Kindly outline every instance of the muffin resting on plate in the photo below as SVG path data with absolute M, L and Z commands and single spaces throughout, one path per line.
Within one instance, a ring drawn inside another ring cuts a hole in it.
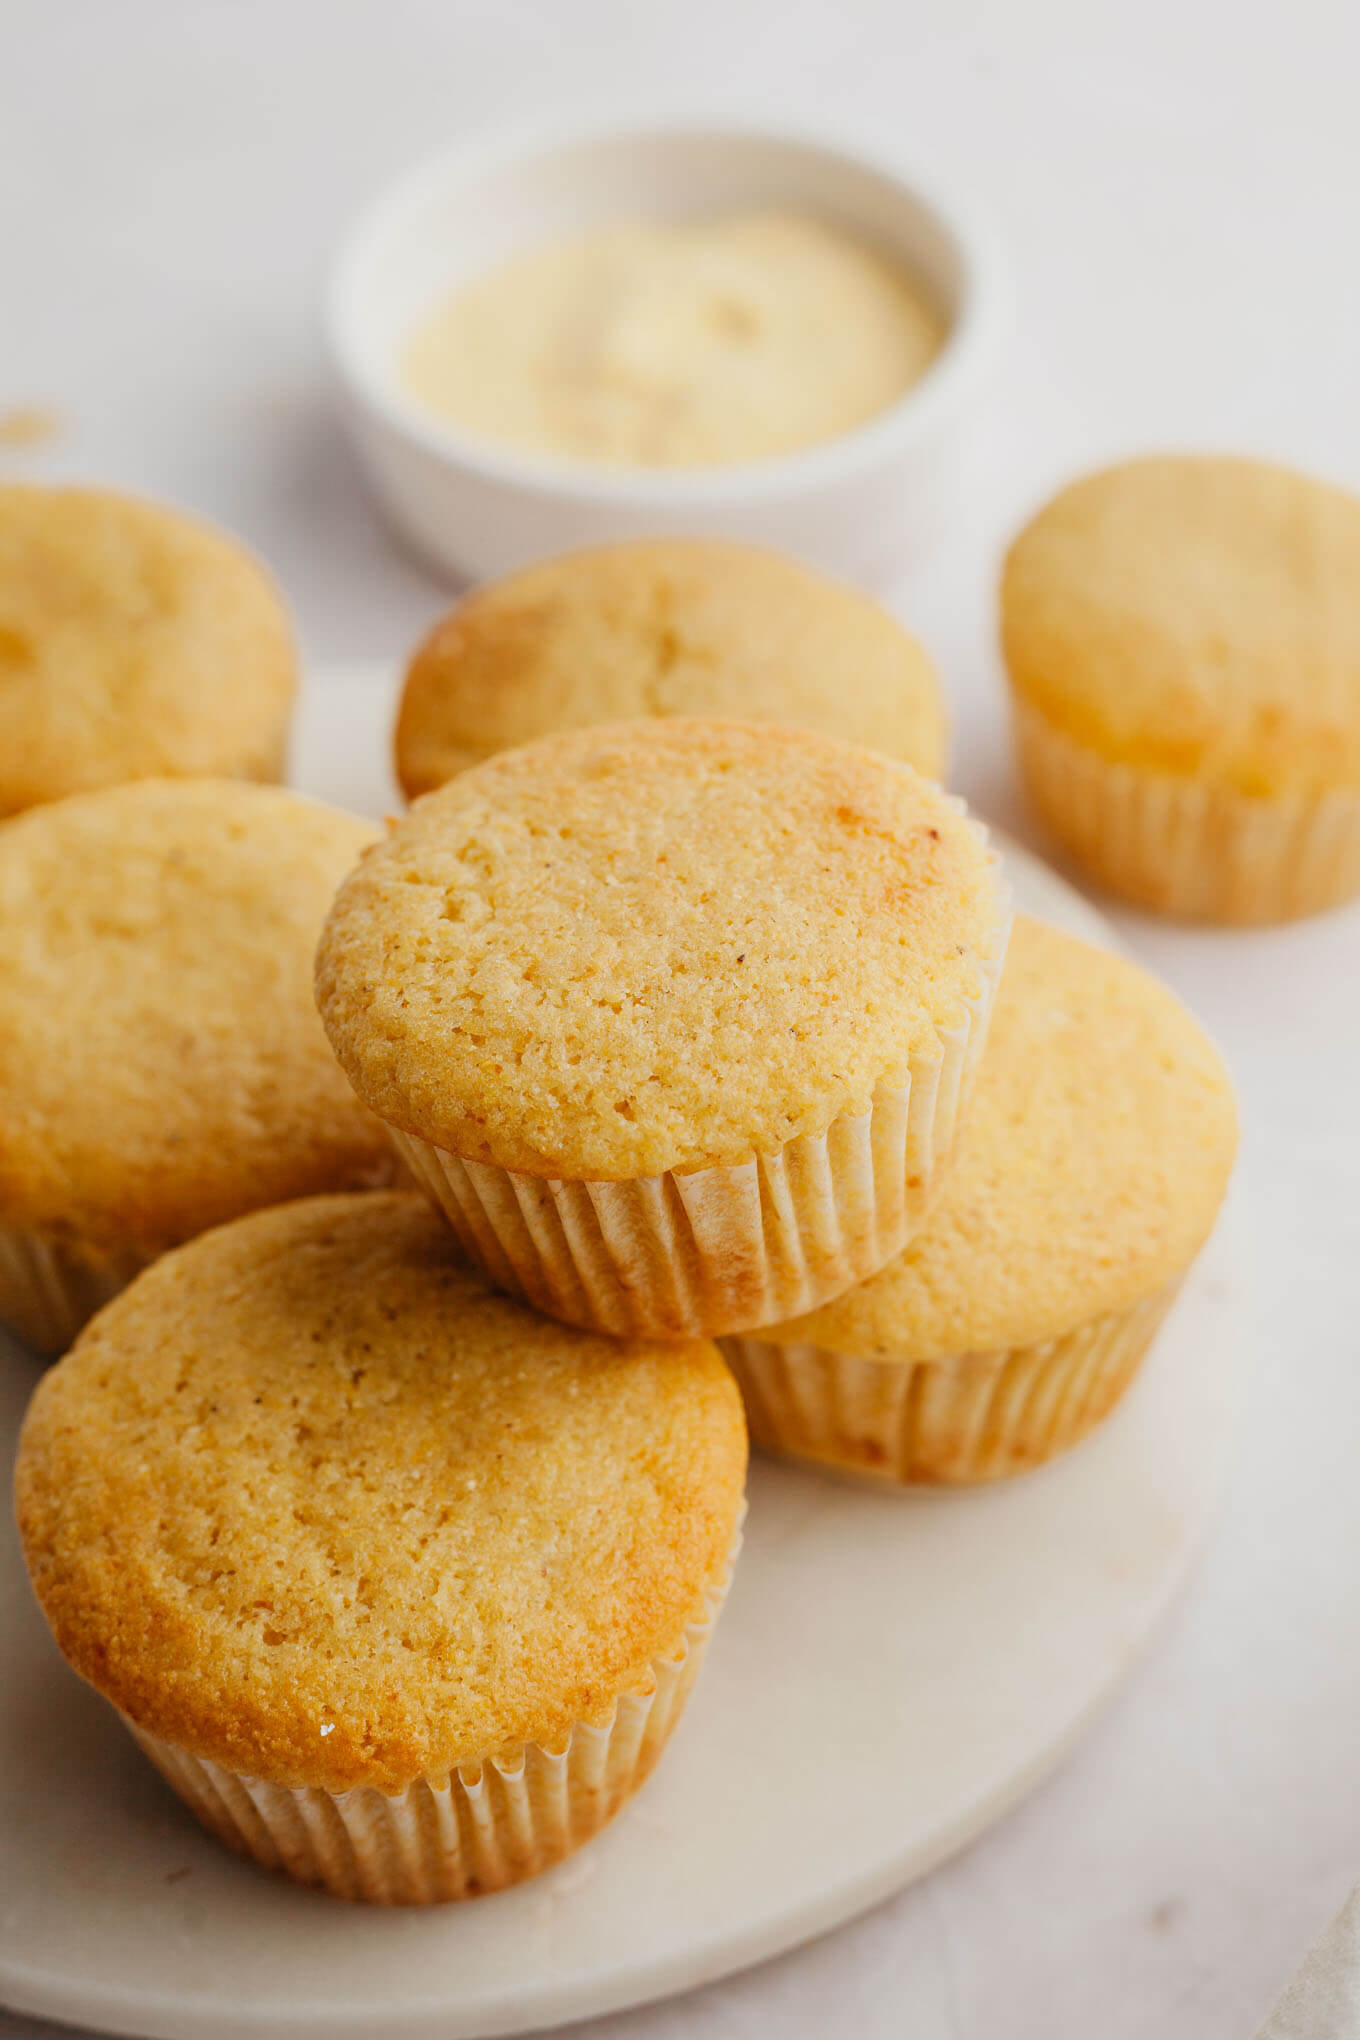
M 938 679 L 924 650 L 885 610 L 855 590 L 777 553 L 730 542 L 676 539 L 618 544 L 550 559 L 473 593 L 428 635 L 409 667 L 396 733 L 397 777 L 412 798 L 500 750 L 566 729 L 651 716 L 723 716 L 784 722 L 881 750 L 937 778 L 943 769 L 945 729 Z
M 400 1172 L 381 1127 L 358 1103 L 330 1053 L 311 998 L 311 962 L 317 935 L 337 884 L 377 832 L 370 824 L 282 790 L 207 780 L 140 781 L 37 808 L 0 829 L 0 1317 L 41 1351 L 61 1351 L 89 1315 L 156 1254 L 227 1218 L 295 1196 L 382 1184 Z
M 501 1283 L 555 1316 L 602 1330 L 676 1336 L 744 1329 L 815 1306 L 883 1264 L 906 1240 L 946 1159 L 984 1031 L 1009 920 L 993 860 L 962 807 L 908 767 L 817 735 L 771 724 L 684 720 L 629 723 L 561 735 L 497 755 L 422 800 L 365 859 L 340 891 L 318 950 L 317 994 L 330 1038 L 360 1097 L 381 1116 L 473 1255 Z
M 1003 644 L 1013 689 L 1022 768 L 1035 803 L 1060 842 L 1105 886 L 1143 906 L 1186 918 L 1245 924 L 1305 915 L 1360 893 L 1360 499 L 1287 470 L 1242 458 L 1144 458 L 1083 479 L 1062 492 L 1017 538 L 1006 561 L 1001 594 Z
M 155 776 L 216 776 L 269 781 L 282 778 L 296 679 L 296 657 L 288 612 L 265 569 L 236 541 L 178 511 L 107 492 L 13 484 L 0 487 L 0 816 L 104 785 Z
M 741 1516 L 747 1446 L 739 1394 L 713 1345 L 619 1343 L 539 1320 L 459 1263 L 445 1224 L 415 1192 L 303 1200 L 220 1228 L 159 1262 L 101 1314 L 38 1389 L 23 1429 L 16 1480 L 20 1531 L 35 1591 L 64 1655 L 120 1712 L 144 1749 L 209 1828 L 260 1863 L 345 1897 L 400 1904 L 462 1898 L 517 1882 L 559 1860 L 598 1830 L 647 1776 L 681 1712 L 725 1591 Z
M 743 1387 L 754 1441 L 771 1450 L 893 1483 L 981 1481 L 1031 1468 L 1081 1439 L 1121 1398 L 1217 1215 L 1236 1151 L 1236 1119 L 1230 1083 L 1212 1043 L 1167 990 L 1132 963 L 1021 915 L 1017 921 L 972 1109 L 954 1163 L 929 1217 L 902 1255 L 870 1280 L 811 1315 L 723 1345 Z

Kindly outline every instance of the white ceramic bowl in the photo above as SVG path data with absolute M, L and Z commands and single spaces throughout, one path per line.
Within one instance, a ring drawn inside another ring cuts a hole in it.
M 363 214 L 340 251 L 327 297 L 328 336 L 359 458 L 396 529 L 431 562 L 459 576 L 489 577 L 554 551 L 621 538 L 668 534 L 723 535 L 780 547 L 835 572 L 877 585 L 891 579 L 939 528 L 956 493 L 970 410 L 998 328 L 996 267 L 985 238 L 921 179 L 851 144 L 754 124 L 674 120 L 654 125 L 581 126 L 469 143 L 416 170 Z M 805 451 L 727 467 L 658 471 L 536 457 L 460 431 L 402 392 L 394 364 L 418 319 L 458 284 L 524 249 L 623 217 L 681 217 L 754 206 L 812 210 L 899 254 L 936 295 L 949 320 L 949 338 L 927 373 L 902 400 L 861 427 Z

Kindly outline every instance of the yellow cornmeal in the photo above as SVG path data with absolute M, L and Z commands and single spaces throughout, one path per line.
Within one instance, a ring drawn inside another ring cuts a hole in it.
M 1001 597 L 1004 648 L 1013 686 L 1022 704 L 1100 759 L 1258 797 L 1360 787 L 1360 499 L 1265 462 L 1231 458 L 1167 457 L 1136 460 L 1081 480 L 1063 491 L 1017 538 L 1006 561 Z
M 280 779 L 297 674 L 288 614 L 264 569 L 234 541 L 178 512 L 105 492 L 12 485 L 0 487 L 0 815 L 103 785 L 159 775 Z
M 527 1741 L 558 1747 L 575 1722 L 605 1720 L 619 1694 L 647 1688 L 652 1661 L 676 1649 L 724 1574 L 741 1507 L 747 1449 L 740 1398 L 713 1346 L 609 1341 L 539 1320 L 457 1263 L 446 1228 L 418 1195 L 310 1199 L 220 1229 L 159 1263 L 103 1313 L 38 1389 L 23 1429 L 17 1473 L 17 1514 L 34 1589 L 66 1657 L 141 1730 L 256 1779 L 338 1793 L 363 1785 L 391 1793 Z
M 330 1039 L 361 1097 L 394 1126 L 465 1158 L 550 1177 L 614 1180 L 743 1163 L 870 1105 L 878 1084 L 902 1084 L 981 990 L 983 960 L 995 954 L 1001 916 L 991 864 L 975 827 L 930 781 L 876 754 L 773 724 L 680 720 L 622 724 L 552 737 L 494 757 L 422 799 L 342 887 L 318 950 L 317 994 Z
M 0 828 L 0 1221 L 89 1254 L 128 1249 L 147 1256 L 238 1213 L 288 1197 L 390 1180 L 393 1165 L 380 1127 L 357 1103 L 328 1049 L 311 997 L 311 960 L 316 937 L 335 887 L 376 833 L 370 824 L 279 789 L 188 780 L 138 782 L 38 808 Z
M 944 729 L 938 682 L 926 653 L 888 613 L 853 590 L 775 553 L 730 543 L 676 539 L 616 545 L 545 561 L 473 594 L 436 627 L 416 653 L 408 673 L 396 734 L 396 770 L 405 792 L 414 798 L 496 751 L 558 730 L 646 716 L 729 715 L 805 726 L 900 757 L 934 778 L 943 768 Z
M 538 249 L 462 287 L 415 331 L 398 366 L 405 391 L 442 417 L 477 434 L 522 449 L 579 461 L 654 467 L 698 467 L 753 460 L 806 447 L 849 430 L 894 404 L 925 372 L 942 344 L 945 324 L 937 307 L 902 264 L 828 221 L 793 211 L 749 211 L 700 220 L 627 222 Z
M 760 1333 L 774 1346 L 806 1341 L 838 1354 L 919 1364 L 1031 1345 L 1148 1298 L 1184 1272 L 1212 1228 L 1235 1156 L 1236 1120 L 1231 1086 L 1216 1049 L 1169 991 L 1129 961 L 1022 916 L 1016 922 L 971 1111 L 952 1168 L 922 1229 L 884 1271 L 814 1313 Z

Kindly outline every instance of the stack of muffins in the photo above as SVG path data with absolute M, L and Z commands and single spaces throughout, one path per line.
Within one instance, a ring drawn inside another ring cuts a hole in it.
M 398 773 L 416 804 L 385 833 L 269 786 L 292 682 L 286 621 L 254 564 L 178 517 L 91 494 L 0 490 L 0 624 L 33 644 L 32 744 L 0 791 L 0 913 L 0 1313 L 41 1351 L 70 1350 L 35 1392 L 16 1471 L 21 1532 L 34 1587 L 59 1644 L 209 1828 L 260 1862 L 343 1896 L 403 1904 L 489 1892 L 542 1870 L 597 1832 L 649 1773 L 681 1711 L 722 1603 L 740 1540 L 747 1443 L 884 1487 L 982 1481 L 1034 1467 L 1079 1440 L 1120 1398 L 1215 1219 L 1236 1142 L 1231 1093 L 1215 1051 L 1172 997 L 1133 965 L 1022 917 L 1012 939 L 1005 888 L 981 830 L 937 783 L 944 738 L 935 676 L 921 651 L 880 609 L 789 562 L 732 546 L 673 541 L 551 561 L 465 602 L 415 655 L 397 730 Z M 60 774 L 63 716 L 118 730 Z M 232 692 L 237 660 L 250 656 L 258 685 Z

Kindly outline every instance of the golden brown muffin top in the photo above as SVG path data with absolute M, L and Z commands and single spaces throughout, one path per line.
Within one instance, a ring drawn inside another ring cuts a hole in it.
M 59 1239 L 154 1252 L 246 1210 L 320 1190 L 362 1187 L 391 1180 L 394 1165 L 383 1131 L 354 1098 L 326 1043 L 310 990 L 315 940 L 337 884 L 378 832 L 368 823 L 280 789 L 206 780 L 146 780 L 36 808 L 0 827 L 0 1220 Z
M 264 567 L 233 540 L 177 511 L 102 491 L 12 484 L 0 488 L 0 816 L 87 789 L 144 777 L 213 775 L 265 779 L 278 777 L 297 675 L 290 620 Z
M 1214 1046 L 1169 990 L 1131 962 L 1022 915 L 1016 921 L 974 1097 L 953 1164 L 927 1220 L 898 1260 L 822 1309 L 757 1335 L 778 1345 L 803 1341 L 860 1357 L 932 1362 L 1044 1340 L 1151 1295 L 1185 1270 L 1212 1229 L 1231 1171 L 1238 1129 L 1230 1081 Z
M 1360 785 L 1360 499 L 1281 467 L 1233 457 L 1163 457 L 1136 460 L 1088 477 L 1065 489 L 1017 538 L 1006 561 L 1001 594 L 1003 647 L 1016 690 L 1067 734 L 1116 762 L 1223 785 L 1250 796 Z
M 433 629 L 410 663 L 396 731 L 396 773 L 408 797 L 423 794 L 494 752 L 561 730 L 652 716 L 722 716 L 784 722 L 884 751 L 935 778 L 943 766 L 944 722 L 937 677 L 925 652 L 891 615 L 855 590 L 777 553 L 719 540 L 667 539 L 613 545 L 545 561 L 473 593 Z
M 394 1793 L 529 1740 L 557 1748 L 575 1720 L 604 1721 L 619 1694 L 647 1689 L 652 1662 L 675 1651 L 724 1574 L 741 1507 L 747 1446 L 739 1393 L 713 1345 L 615 1341 L 542 1320 L 458 1263 L 448 1228 L 417 1194 L 314 1198 L 242 1219 L 161 1260 L 100 1314 L 37 1391 L 23 1430 L 16 1479 L 20 1528 L 33 1584 L 60 1646 L 75 1668 L 145 1731 L 255 1778 L 336 1792 L 363 1785 Z
M 993 866 L 976 827 L 948 797 L 909 767 L 817 735 L 770 724 L 676 720 L 617 725 L 551 737 L 489 759 L 423 799 L 363 861 L 338 894 L 318 951 L 318 997 L 331 1042 L 361 1097 L 392 1124 L 462 1156 L 549 1177 L 612 1180 L 746 1162 L 870 1105 L 878 1085 L 900 1085 L 980 988 L 980 959 L 995 952 L 1000 914 Z

